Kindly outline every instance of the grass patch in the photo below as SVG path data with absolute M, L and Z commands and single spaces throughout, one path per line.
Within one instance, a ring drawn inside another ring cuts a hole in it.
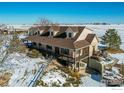
M 55 81 L 53 84 L 52 82 L 52 87 L 60 87 L 60 85 L 58 85 Z
M 9 78 L 13 75 L 10 73 L 5 73 L 2 75 L 0 75 L 0 87 L 6 86 L 7 85 L 9 80 L 11 79 Z
M 71 84 L 68 82 L 67 82 L 63 84 L 63 87 L 71 87 Z
M 37 80 L 36 83 L 37 86 L 49 87 L 48 86 L 46 83 L 45 84 L 43 80 Z
M 34 49 L 30 51 L 28 51 L 27 56 L 28 56 L 32 58 L 37 58 L 42 55 L 38 50 Z
M 74 78 L 79 80 L 81 76 L 78 71 L 74 71 L 69 69 L 70 68 L 64 67 L 59 67 L 59 69 L 63 71 L 65 73 Z
M 63 84 L 63 86 L 69 86 L 69 84 L 72 84 L 74 87 L 78 87 L 80 83 L 80 79 L 76 79 L 71 77 L 66 79 L 66 83 Z M 66 83 L 67 83 L 67 84 Z

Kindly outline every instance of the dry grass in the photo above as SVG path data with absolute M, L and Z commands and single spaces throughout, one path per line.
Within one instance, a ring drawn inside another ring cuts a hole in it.
M 122 64 L 115 64 L 114 67 L 116 67 L 120 69 L 120 72 L 123 76 L 124 74 L 124 64 L 120 65 Z
M 38 50 L 34 49 L 33 49 L 29 51 L 28 50 L 27 56 L 31 57 L 32 58 L 38 58 L 39 56 L 43 56 L 42 55 Z
M 53 69 L 59 69 L 57 68 L 61 67 L 63 66 L 56 61 L 58 60 L 52 60 L 52 61 L 48 66 L 46 70 L 47 72 Z
M 12 74 L 10 73 L 6 73 L 1 76 L 0 77 L 0 86 L 2 87 L 7 85 L 8 81 L 9 81 Z
M 17 52 L 24 53 L 28 51 L 28 48 L 24 45 L 22 41 L 18 39 L 14 39 L 10 41 L 10 45 L 9 50 L 10 53 Z
M 107 50 L 108 52 L 113 54 L 120 53 L 124 53 L 124 50 L 120 49 L 116 49 L 108 48 Z
M 78 80 L 80 79 L 81 75 L 79 72 L 80 71 L 75 71 L 70 69 L 67 67 L 59 67 L 59 69 L 60 69 L 67 74 L 72 77 Z

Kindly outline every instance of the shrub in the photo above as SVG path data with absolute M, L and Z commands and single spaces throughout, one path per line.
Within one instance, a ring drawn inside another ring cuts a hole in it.
M 41 86 L 48 87 L 48 85 L 47 84 L 42 81 L 44 80 L 38 80 L 36 83 L 37 86 Z
M 79 75 L 78 71 L 73 71 L 68 68 L 65 68 L 61 67 L 60 69 L 64 72 L 68 74 L 68 75 L 73 77 L 77 79 L 80 79 L 80 73 Z
M 70 87 L 72 85 L 68 82 L 67 82 L 63 84 L 63 87 Z
M 67 78 L 66 81 L 68 82 L 72 82 L 76 80 L 73 78 Z
M 52 82 L 52 87 L 60 87 L 60 85 L 58 85 L 55 81 L 53 84 Z
M 72 84 L 74 87 L 78 87 L 80 83 L 80 80 L 74 80 L 76 81 L 72 82 Z
M 32 58 L 36 58 L 40 56 L 39 50 L 38 52 L 36 49 L 34 49 L 30 51 L 27 53 L 28 56 Z

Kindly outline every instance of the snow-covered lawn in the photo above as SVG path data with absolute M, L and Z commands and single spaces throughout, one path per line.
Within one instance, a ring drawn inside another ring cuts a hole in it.
M 74 81 L 69 82 L 67 81 L 69 78 L 73 78 L 72 77 L 62 71 L 58 69 L 56 70 L 50 70 L 49 72 L 45 73 L 45 75 L 40 79 L 46 84 L 47 84 L 48 87 L 52 87 L 54 83 L 55 84 L 56 84 L 60 86 L 61 87 L 63 87 L 63 84 L 67 83 L 67 82 L 71 84 L 69 85 L 73 87 L 74 85 L 70 82 L 72 82 Z M 92 79 L 91 75 L 85 75 L 87 76 L 82 76 L 79 81 L 80 81 L 79 87 L 105 87 L 106 86 L 105 83 L 99 82 L 93 79 Z M 41 86 L 43 85 L 39 85 L 37 86 Z
M 105 87 L 107 85 L 105 83 L 99 82 L 95 80 L 94 81 L 91 77 L 91 75 L 83 77 L 81 79 L 82 84 L 81 82 L 80 86 L 83 87 Z
M 116 54 L 111 54 L 112 57 L 115 58 L 119 59 L 119 62 L 116 64 L 124 64 L 124 53 L 118 53 Z
M 55 84 L 62 86 L 66 81 L 66 79 L 68 75 L 63 72 L 60 70 L 55 70 L 57 71 L 53 70 L 51 71 L 50 71 L 43 76 L 42 79 L 44 82 L 45 83 L 50 87 L 51 87 L 53 83 L 57 83 Z
M 16 87 L 19 86 L 28 86 L 28 85 L 31 81 L 37 72 L 39 68 L 40 68 L 42 64 L 47 64 L 47 61 L 43 59 L 38 58 L 34 59 L 28 57 L 24 54 L 18 53 L 12 53 L 14 54 L 10 54 L 7 58 L 0 66 L 0 73 L 3 73 L 8 72 L 12 74 L 12 75 L 8 83 L 8 86 L 12 86 L 10 87 L 14 86 Z

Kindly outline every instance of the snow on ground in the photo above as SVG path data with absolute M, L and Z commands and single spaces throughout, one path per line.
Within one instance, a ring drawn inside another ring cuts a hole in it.
M 6 51 L 9 46 L 10 42 L 10 41 L 12 38 L 12 37 L 8 35 L 9 36 L 4 36 L 0 35 L 0 40 L 3 42 L 0 42 L 0 61 L 2 61 L 6 54 Z
M 124 53 L 118 53 L 116 54 L 111 54 L 112 57 L 115 58 L 119 59 L 119 62 L 116 64 L 124 64 Z
M 101 61 L 100 63 L 104 65 L 106 65 L 114 63 L 114 60 L 110 60 L 112 61 Z
M 82 77 L 81 80 L 82 83 L 79 85 L 82 87 L 105 87 L 106 86 L 105 83 L 102 83 L 92 79 L 91 76 L 84 76 L 86 77 Z
M 5 61 L 1 64 L 0 68 L 0 72 L 3 73 L 7 72 L 12 73 L 12 75 L 9 81 L 8 86 L 17 86 L 15 87 L 20 86 L 28 86 L 28 85 L 31 81 L 32 79 L 35 75 L 38 70 L 43 63 L 44 62 L 46 62 L 46 60 L 43 60 L 39 58 L 33 59 L 32 59 L 28 57 L 24 54 L 18 53 L 14 53 L 10 55 L 9 55 Z
M 28 36 L 25 34 L 20 34 L 19 37 L 19 39 L 24 39 Z
M 48 72 L 40 79 L 50 87 L 52 86 L 52 84 L 56 83 L 58 85 L 63 86 L 64 83 L 67 83 L 66 79 L 70 77 L 69 75 L 65 73 L 60 70 L 52 70 Z M 82 82 L 78 85 L 81 87 L 105 87 L 106 86 L 105 83 L 102 83 L 91 78 L 93 77 L 90 75 L 85 76 L 81 77 L 80 81 Z M 72 83 L 71 86 L 73 86 Z
M 69 76 L 60 70 L 52 71 L 54 70 L 52 70 L 50 71 L 43 76 L 42 79 L 44 82 L 45 83 L 49 86 L 51 87 L 53 83 L 57 83 L 55 84 L 62 86 L 66 81 L 66 77 Z

